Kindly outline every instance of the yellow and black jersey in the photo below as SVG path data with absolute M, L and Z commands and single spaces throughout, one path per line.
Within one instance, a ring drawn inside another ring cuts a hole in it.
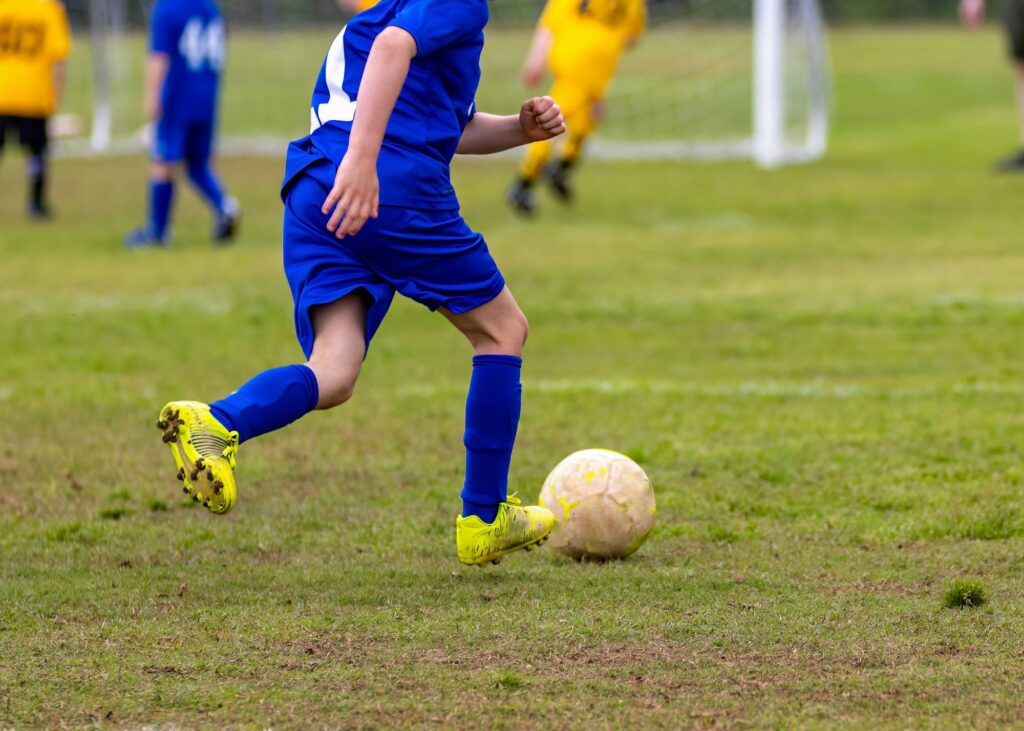
M 57 103 L 52 64 L 67 58 L 70 52 L 70 33 L 63 5 L 55 0 L 0 0 L 0 115 L 28 117 L 47 117 L 55 111 Z
M 551 32 L 553 40 L 549 61 L 554 75 L 581 75 L 607 79 L 613 75 L 619 59 L 624 50 L 642 34 L 646 25 L 646 0 L 548 0 L 539 24 Z

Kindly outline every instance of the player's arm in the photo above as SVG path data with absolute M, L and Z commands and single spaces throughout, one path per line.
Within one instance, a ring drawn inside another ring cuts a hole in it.
M 985 14 L 985 0 L 961 0 L 960 5 L 960 16 L 963 24 L 968 27 L 976 27 L 980 25 L 984 22 Z
M 163 112 L 161 105 L 162 94 L 170 63 L 170 58 L 167 53 L 151 52 L 146 62 L 144 92 L 144 110 L 147 119 L 154 122 L 160 119 Z
M 146 61 L 144 76 L 144 111 L 147 119 L 152 122 L 158 121 L 163 116 L 162 101 L 163 91 L 171 60 L 171 55 L 178 45 L 183 30 L 182 21 L 176 17 L 171 0 L 158 0 L 152 11 L 150 23 L 149 54 Z
M 417 51 L 416 41 L 406 30 L 393 26 L 385 29 L 375 39 L 368 58 L 357 95 L 358 105 L 346 154 L 339 167 L 334 185 L 322 208 L 324 215 L 331 214 L 326 228 L 340 238 L 358 233 L 368 218 L 378 216 L 379 186 L 376 165 L 388 122 Z
M 542 78 L 553 41 L 553 32 L 548 28 L 542 25 L 537 27 L 529 50 L 521 72 L 521 80 L 524 87 L 532 88 L 539 84 Z
M 525 101 L 519 114 L 506 116 L 481 113 L 474 115 L 465 129 L 457 150 L 458 154 L 492 154 L 534 142 L 550 139 L 564 133 L 566 129 L 564 118 L 559 107 L 551 97 L 536 97 Z
M 67 63 L 71 50 L 71 33 L 64 7 L 60 4 L 54 4 L 50 25 L 52 32 L 48 33 L 48 54 L 52 60 L 51 71 L 56 102 L 58 107 L 61 105 L 66 85 L 67 71 Z
M 52 63 L 52 73 L 54 92 L 58 108 L 61 106 L 66 85 L 67 71 L 67 63 L 64 59 Z

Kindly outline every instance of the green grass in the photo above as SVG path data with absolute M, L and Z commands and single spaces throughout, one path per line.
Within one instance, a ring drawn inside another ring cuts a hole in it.
M 373 345 L 354 402 L 243 447 L 238 510 L 218 520 L 182 501 L 153 421 L 169 397 L 217 398 L 259 369 L 298 360 L 288 292 L 279 268 L 279 159 L 226 159 L 222 170 L 247 209 L 244 239 L 235 250 L 210 250 L 205 212 L 183 195 L 173 251 L 128 254 L 117 241 L 141 216 L 145 162 L 130 158 L 60 161 L 55 166 L 56 223 L 42 227 L 22 222 L 20 166 L 8 158 L 0 173 L 0 473 L 0 727 L 505 727 L 995 727 L 1016 725 L 1024 712 L 1019 643 L 1024 630 L 1024 460 L 1024 261 L 1019 229 L 1024 180 L 992 176 L 987 164 L 1014 144 L 1010 81 L 995 33 L 864 29 L 833 36 L 838 97 L 834 149 L 824 163 L 765 174 L 746 165 L 590 164 L 580 171 L 580 204 L 565 213 L 549 205 L 534 225 L 514 220 L 499 202 L 511 161 L 460 162 L 456 173 L 466 215 L 488 238 L 532 324 L 513 488 L 533 499 L 546 472 L 572 449 L 608 445 L 640 458 L 657 488 L 660 520 L 649 542 L 626 562 L 575 565 L 544 550 L 484 571 L 459 568 L 451 539 L 462 461 L 460 441 L 469 349 L 443 320 L 409 303 L 398 303 Z M 982 584 L 989 601 L 968 613 L 943 608 L 945 589 L 965 575 Z

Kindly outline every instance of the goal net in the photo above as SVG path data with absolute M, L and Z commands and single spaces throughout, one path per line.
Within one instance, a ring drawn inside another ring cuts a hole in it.
M 752 159 L 765 166 L 812 160 L 824 154 L 827 140 L 830 84 L 825 32 L 817 0 L 649 0 L 650 27 L 636 48 L 624 55 L 607 99 L 605 120 L 590 150 L 596 156 L 621 158 Z M 308 102 L 313 80 L 328 47 L 345 19 L 334 0 L 220 0 L 228 25 L 228 60 L 221 109 L 222 151 L 281 154 L 283 142 L 308 133 Z M 78 46 L 69 84 L 67 108 L 86 120 L 90 138 L 77 144 L 98 151 L 138 150 L 142 145 L 144 124 L 141 108 L 148 0 L 70 0 L 67 5 L 77 30 Z M 527 92 L 518 84 L 519 72 L 544 0 L 494 0 L 483 62 L 484 76 L 477 102 L 480 109 L 515 110 Z

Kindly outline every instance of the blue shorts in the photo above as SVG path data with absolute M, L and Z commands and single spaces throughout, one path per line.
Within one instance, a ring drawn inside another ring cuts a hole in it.
M 339 240 L 325 228 L 329 218 L 320 211 L 333 183 L 337 166 L 322 158 L 287 180 L 282 193 L 285 205 L 283 241 L 285 273 L 293 295 L 296 332 L 307 359 L 312 351 L 314 337 L 310 308 L 333 302 L 353 292 L 361 291 L 370 303 L 366 324 L 367 346 L 385 317 L 396 291 L 434 310 L 442 306 L 454 313 L 468 312 L 494 299 L 504 288 L 505 282 L 481 235 L 471 230 L 457 210 L 433 211 L 381 205 L 378 219 L 370 219 L 358 234 Z
M 164 118 L 157 122 L 151 154 L 154 160 L 167 163 L 176 163 L 184 161 L 191 165 L 195 164 L 202 165 L 209 161 L 213 151 L 213 142 L 215 131 L 215 121 L 211 119 L 196 121 L 175 121 Z

